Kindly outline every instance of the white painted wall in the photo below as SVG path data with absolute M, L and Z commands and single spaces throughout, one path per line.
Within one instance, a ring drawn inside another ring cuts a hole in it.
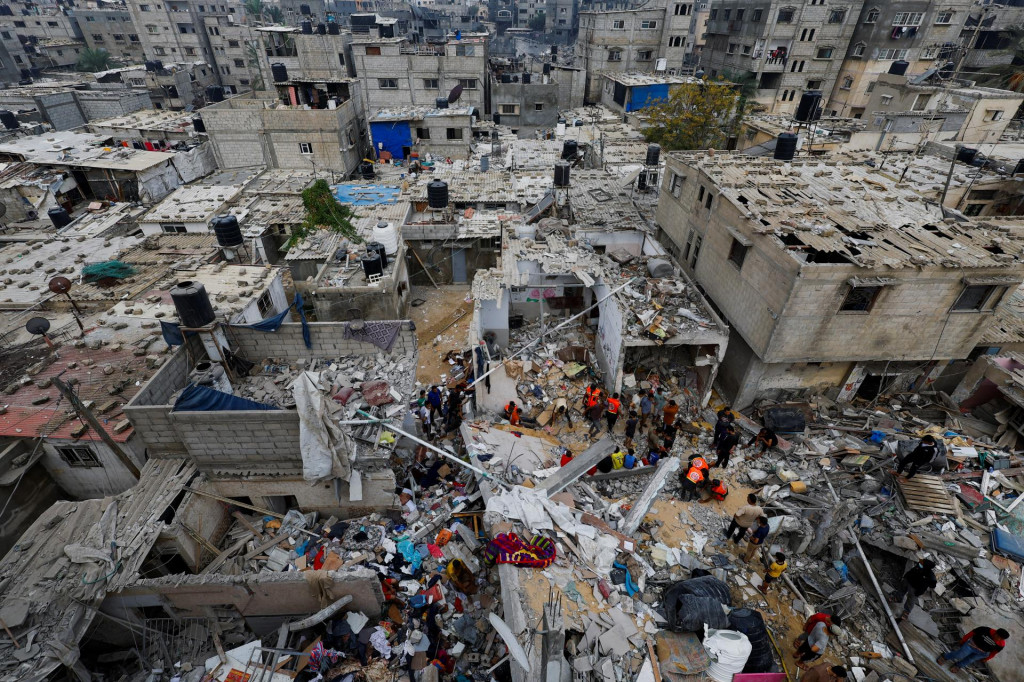
M 605 386 L 609 390 L 616 390 L 621 382 L 621 357 L 623 342 L 623 313 L 614 296 L 603 300 L 598 304 L 599 316 L 596 344 L 596 354 L 603 373 Z M 598 283 L 593 287 L 594 295 L 600 300 L 607 296 L 611 289 L 606 284 Z

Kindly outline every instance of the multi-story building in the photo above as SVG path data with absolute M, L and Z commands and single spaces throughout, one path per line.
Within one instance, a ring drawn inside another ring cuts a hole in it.
M 586 74 L 582 69 L 558 66 L 549 62 L 539 63 L 533 60 L 492 59 L 489 72 L 490 111 L 498 116 L 501 124 L 510 126 L 521 137 L 533 137 L 537 131 L 554 129 L 560 116 L 558 112 L 582 106 Z
M 897 0 L 876 5 L 865 3 L 861 10 L 848 46 L 845 50 L 845 59 L 824 111 L 834 116 L 860 118 L 869 116 L 872 110 L 865 109 L 871 96 L 872 85 L 880 74 L 887 73 L 895 62 L 907 61 L 907 74 L 922 74 L 932 68 L 943 70 L 951 63 L 955 64 L 960 56 L 960 35 L 974 0 L 952 0 L 941 4 L 924 0 Z
M 709 75 L 739 81 L 745 78 L 755 78 L 757 89 L 754 99 L 773 113 L 794 113 L 804 92 L 819 91 L 826 97 L 831 92 L 840 72 L 843 58 L 865 0 L 838 0 L 827 3 L 823 0 L 772 0 L 758 7 L 741 0 L 724 0 L 712 3 L 709 13 L 706 44 L 703 51 L 702 66 Z
M 486 114 L 488 73 L 487 36 L 480 34 L 462 34 L 461 39 L 450 36 L 444 44 L 416 44 L 401 38 L 385 38 L 354 36 L 351 40 L 351 51 L 354 73 L 362 82 L 363 105 L 367 115 L 373 116 L 378 110 L 405 106 L 434 105 L 438 98 L 446 98 L 457 85 L 462 87 L 458 105 L 475 107 Z
M 883 388 L 901 389 L 935 379 L 953 359 L 966 358 L 978 344 L 1003 301 L 1024 279 L 1020 247 L 1024 245 L 1024 222 L 1019 218 L 986 218 L 976 223 L 947 221 L 944 208 L 881 170 L 859 163 L 838 163 L 806 158 L 791 162 L 726 153 L 706 154 L 669 153 L 657 213 L 663 241 L 727 319 L 732 332 L 719 378 L 736 407 L 748 406 L 757 397 L 774 397 L 839 386 L 841 402 L 858 395 L 872 400 Z
M 547 0 L 546 7 L 546 34 L 554 38 L 558 44 L 571 44 L 575 38 L 578 28 L 578 22 L 579 0 Z
M 998 3 L 981 1 L 972 3 L 967 12 L 966 20 L 961 22 L 962 30 L 960 42 L 965 49 L 961 63 L 961 74 L 968 78 L 981 78 L 983 74 L 991 74 L 993 68 L 1010 64 L 1015 58 L 1013 39 L 1014 30 L 1024 25 L 1024 4 L 1019 0 L 1002 0 Z M 1003 81 L 999 86 L 1007 86 Z
M 663 45 L 663 29 L 666 22 L 664 6 L 647 9 L 600 11 L 584 11 L 579 14 L 579 32 L 575 47 L 575 63 L 587 71 L 586 102 L 595 102 L 600 99 L 602 72 L 646 73 L 655 71 Z
M 88 48 L 105 50 L 115 59 L 127 65 L 141 64 L 145 59 L 143 47 L 130 13 L 127 8 L 101 9 L 75 9 L 73 17 L 78 23 L 83 40 Z

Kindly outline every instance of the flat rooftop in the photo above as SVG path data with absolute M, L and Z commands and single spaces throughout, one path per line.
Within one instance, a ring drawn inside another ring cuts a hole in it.
M 287 194 L 300 195 L 303 190 L 312 185 L 317 178 L 317 174 L 315 170 L 279 169 L 269 169 L 261 171 L 256 169 L 260 173 L 243 188 L 243 194 L 255 194 L 259 195 L 272 194 Z
M 159 110 L 144 110 L 125 115 L 106 119 L 90 121 L 88 125 L 95 128 L 105 128 L 170 132 L 194 132 L 192 121 L 195 114 L 177 111 Z
M 235 199 L 241 192 L 241 187 L 234 185 L 194 185 L 178 188 L 153 208 L 139 220 L 143 223 L 205 223 L 219 213 L 224 212 L 226 205 Z
M 601 71 L 600 75 L 614 82 L 619 83 L 628 87 L 667 84 L 697 83 L 699 79 L 689 76 L 664 75 L 647 73 L 622 73 L 606 71 Z
M 174 152 L 156 152 L 116 146 L 105 146 L 109 136 L 69 131 L 55 131 L 42 135 L 19 138 L 0 143 L 0 154 L 9 154 L 34 163 L 52 165 L 85 167 L 129 171 L 141 171 L 168 162 L 173 158 Z
M 425 106 L 405 107 L 379 110 L 369 121 L 374 122 L 416 120 L 422 120 L 433 117 L 471 116 L 475 107 L 458 107 L 440 108 L 423 105 Z

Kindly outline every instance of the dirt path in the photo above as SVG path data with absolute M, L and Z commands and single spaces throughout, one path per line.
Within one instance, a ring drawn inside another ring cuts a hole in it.
M 442 375 L 447 375 L 450 367 L 444 356 L 450 351 L 457 349 L 462 350 L 467 347 L 468 340 L 467 336 L 473 312 L 473 302 L 466 300 L 470 291 L 469 285 L 447 285 L 440 288 L 413 286 L 411 299 L 414 304 L 421 299 L 423 303 L 410 307 L 410 317 L 416 325 L 419 353 L 417 380 L 423 384 L 427 384 L 439 381 Z M 459 315 L 463 315 L 454 324 L 446 329 Z

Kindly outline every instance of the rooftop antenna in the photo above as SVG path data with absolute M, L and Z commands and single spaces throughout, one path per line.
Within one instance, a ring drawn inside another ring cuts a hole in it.
M 76 303 L 71 297 L 69 293 L 72 287 L 72 283 L 68 278 L 61 276 L 57 276 L 49 281 L 48 287 L 51 292 L 59 294 L 64 294 L 73 307 L 73 315 L 83 337 L 85 333 L 84 327 L 80 318 L 81 312 Z
M 38 317 L 33 317 L 26 322 L 25 327 L 28 332 L 34 335 L 41 336 L 49 348 L 56 352 L 56 347 L 47 334 L 50 328 L 50 322 L 46 318 Z

